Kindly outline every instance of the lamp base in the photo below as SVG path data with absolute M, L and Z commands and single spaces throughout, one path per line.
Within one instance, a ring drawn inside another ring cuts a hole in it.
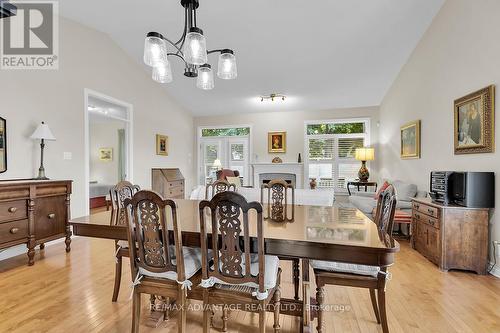
M 42 167 L 39 168 L 38 177 L 37 177 L 33 179 L 40 180 L 50 180 L 48 179 L 50 178 L 46 177 L 44 168 Z
M 360 182 L 367 182 L 369 178 L 369 172 L 366 166 L 366 161 L 362 161 L 362 163 L 361 167 L 358 172 L 358 175 Z

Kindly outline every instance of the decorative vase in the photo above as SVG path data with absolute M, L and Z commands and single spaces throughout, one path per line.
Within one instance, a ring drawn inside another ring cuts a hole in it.
M 358 175 L 360 182 L 367 182 L 369 178 L 369 172 L 366 166 L 366 161 L 362 161 L 362 165 L 358 172 Z
M 299 153 L 298 156 L 298 163 L 301 163 L 302 162 L 301 153 Z
M 317 186 L 316 178 L 311 178 L 310 182 L 309 184 L 311 189 L 315 189 Z

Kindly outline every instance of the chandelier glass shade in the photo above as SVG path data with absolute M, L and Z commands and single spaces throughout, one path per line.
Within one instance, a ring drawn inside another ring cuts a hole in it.
M 232 50 L 227 49 L 221 51 L 218 62 L 218 70 L 217 74 L 219 78 L 228 80 L 233 79 L 237 77 L 237 73 L 236 60 L 234 54 Z
M 169 61 L 165 63 L 160 63 L 156 64 L 153 68 L 152 75 L 153 80 L 159 83 L 167 83 L 172 82 L 173 78 L 171 69 Z
M 200 66 L 198 70 L 197 85 L 198 88 L 205 90 L 210 90 L 214 88 L 214 79 L 212 70 L 210 65 L 209 64 L 205 64 L 201 66 Z
M 235 79 L 237 75 L 236 59 L 233 50 L 229 49 L 225 49 L 207 50 L 207 46 L 206 39 L 201 28 L 197 28 L 196 17 L 196 10 L 199 6 L 198 0 L 181 0 L 181 5 L 185 8 L 184 23 L 184 29 L 180 38 L 175 42 L 156 32 L 149 32 L 146 36 L 144 47 L 144 63 L 152 68 L 152 77 L 156 82 L 163 83 L 167 83 L 173 80 L 169 57 L 175 57 L 181 60 L 185 66 L 184 73 L 185 77 L 197 78 L 197 87 L 206 90 L 214 89 L 214 77 L 212 69 L 208 62 L 208 55 L 214 53 L 219 53 L 217 72 L 218 78 L 226 80 Z

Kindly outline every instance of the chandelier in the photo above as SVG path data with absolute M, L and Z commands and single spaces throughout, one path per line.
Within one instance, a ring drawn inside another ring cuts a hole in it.
M 212 68 L 208 61 L 208 55 L 214 53 L 219 53 L 217 76 L 221 79 L 231 80 L 237 78 L 237 72 L 236 61 L 233 50 L 229 49 L 219 49 L 207 51 L 206 40 L 202 30 L 197 27 L 197 23 L 196 10 L 199 6 L 199 0 L 181 0 L 181 4 L 184 8 L 184 30 L 180 38 L 175 42 L 165 37 L 161 34 L 157 32 L 150 32 L 146 35 L 144 51 L 144 60 L 145 64 L 152 67 L 152 77 L 154 81 L 161 83 L 167 83 L 172 82 L 173 78 L 170 63 L 168 57 L 176 57 L 182 60 L 185 66 L 184 75 L 191 78 L 197 78 L 196 86 L 201 89 L 206 90 L 214 89 L 214 77 Z M 174 49 L 169 53 L 167 46 Z

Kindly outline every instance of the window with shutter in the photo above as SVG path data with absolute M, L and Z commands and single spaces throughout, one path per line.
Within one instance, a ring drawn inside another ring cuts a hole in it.
M 309 180 L 315 177 L 318 187 L 334 188 L 340 191 L 344 191 L 348 181 L 356 179 L 358 170 L 360 166 L 359 161 L 355 160 L 355 149 L 369 145 L 369 120 L 356 120 L 351 122 L 344 121 L 340 122 L 330 121 L 322 123 L 314 122 L 316 123 L 306 124 L 305 132 L 306 136 L 306 170 Z

